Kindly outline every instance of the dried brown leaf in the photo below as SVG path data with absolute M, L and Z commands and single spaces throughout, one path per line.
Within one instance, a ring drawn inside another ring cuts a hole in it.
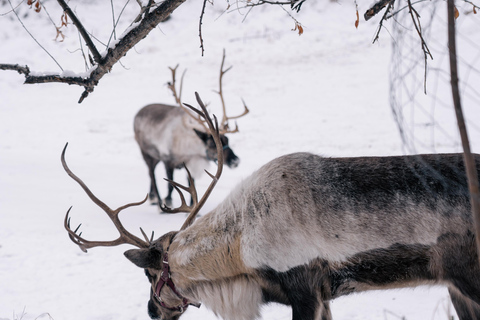
M 56 27 L 56 31 L 57 33 L 55 38 L 54 41 L 58 41 L 57 40 L 60 42 L 63 42 L 65 38 L 64 34 L 62 32 L 59 27 Z M 61 37 L 61 40 L 58 40 L 59 37 Z
M 291 30 L 293 31 L 297 31 L 298 29 L 298 32 L 299 36 L 303 34 L 304 31 L 302 26 L 301 25 L 297 20 L 295 23 L 295 28 Z
M 298 27 L 299 35 L 302 35 L 304 31 L 303 32 L 303 28 L 300 24 Z
M 359 24 L 359 13 L 357 8 L 356 12 L 356 16 L 357 18 L 355 22 L 355 27 L 358 28 Z
M 477 14 L 477 12 L 475 6 L 473 6 L 473 13 L 476 14 Z
M 457 8 L 456 7 L 455 5 L 454 10 L 454 16 L 456 20 L 459 16 L 459 12 Z
M 65 11 L 64 13 L 61 17 L 61 26 L 63 26 L 67 27 L 68 21 L 68 16 Z
M 35 5 L 35 7 L 34 11 L 38 13 L 41 11 L 41 6 L 40 1 L 37 1 Z

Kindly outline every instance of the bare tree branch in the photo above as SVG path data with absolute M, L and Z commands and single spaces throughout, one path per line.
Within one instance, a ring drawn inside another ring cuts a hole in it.
M 199 21 L 199 28 L 200 46 L 202 54 L 202 57 L 204 54 L 204 47 L 203 43 L 202 28 L 202 24 L 203 18 L 205 11 L 206 4 L 207 0 L 204 0 L 203 3 L 201 14 Z
M 395 0 L 390 0 L 384 14 L 381 19 L 378 26 L 377 32 L 373 41 L 374 44 L 379 38 L 379 35 L 383 27 L 383 22 L 387 20 L 389 17 L 389 15 L 388 15 L 393 8 Z M 366 12 L 365 15 L 367 14 Z
M 57 0 L 60 5 L 70 18 L 72 22 L 77 28 L 85 42 L 88 48 L 89 48 L 93 55 L 94 59 L 96 63 L 100 63 L 101 59 L 101 56 L 90 37 L 83 26 L 83 25 L 70 8 L 66 3 L 64 0 Z
M 141 21 L 142 17 L 146 11 L 148 14 L 148 10 L 155 4 L 154 1 L 155 0 L 149 0 L 148 4 L 145 6 L 143 6 L 140 0 L 137 0 L 137 3 L 140 5 L 141 9 L 140 13 L 138 15 L 134 20 L 134 23 Z
M 85 89 L 79 100 L 79 104 L 92 92 L 102 77 L 110 71 L 114 64 L 118 62 L 128 51 L 144 38 L 161 22 L 165 20 L 176 8 L 187 0 L 166 0 L 150 12 L 146 9 L 143 19 L 129 31 L 125 35 L 113 48 L 108 48 L 107 52 L 102 56 L 95 48 L 89 36 L 76 16 L 66 4 L 64 0 L 57 0 L 65 11 L 74 22 L 85 41 L 89 41 L 91 45 L 87 45 L 94 55 L 95 63 L 88 77 L 72 77 L 59 75 L 31 76 L 28 66 L 22 67 L 18 65 L 8 64 L 2 64 L 0 70 L 14 70 L 26 76 L 25 84 L 40 83 L 57 82 L 83 86 Z
M 258 1 L 256 1 L 246 0 L 241 2 L 245 2 L 245 7 L 253 7 L 265 5 L 275 5 L 284 6 L 289 5 L 291 9 L 291 10 L 299 12 L 301 8 L 302 4 L 307 0 L 287 0 L 283 1 L 265 0 L 256 0 Z
M 480 264 L 480 192 L 478 176 L 474 157 L 471 152 L 469 140 L 461 104 L 458 80 L 456 42 L 454 8 L 454 0 L 447 0 L 448 16 L 448 36 L 450 65 L 451 83 L 452 93 L 457 122 L 464 152 L 464 159 L 471 202 L 472 217 L 474 224 L 478 257 Z
M 388 5 L 393 4 L 394 0 L 381 0 L 376 3 L 369 9 L 365 12 L 364 17 L 365 20 L 367 21 L 373 17 L 381 11 L 384 7 Z
M 41 49 L 45 51 L 58 66 L 60 68 L 63 72 L 63 68 L 61 66 L 53 56 L 43 47 L 33 35 L 26 27 L 23 23 L 22 21 L 15 10 L 10 0 L 7 0 L 11 7 L 13 12 L 17 19 L 24 29 L 29 35 L 38 45 Z
M 21 66 L 17 64 L 13 65 L 14 64 L 0 64 L 0 70 L 9 70 L 16 71 L 20 74 L 23 74 L 27 76 L 29 75 L 30 71 L 28 67 L 29 66 Z

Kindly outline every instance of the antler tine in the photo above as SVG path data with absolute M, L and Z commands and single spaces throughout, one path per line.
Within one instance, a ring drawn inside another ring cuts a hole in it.
M 228 72 L 232 67 L 231 66 L 224 70 L 225 54 L 225 48 L 223 51 L 223 55 L 220 69 L 219 84 L 219 90 L 217 93 L 219 94 L 222 106 L 223 114 L 221 125 L 222 129 L 220 131 L 221 134 L 232 133 L 238 132 L 238 124 L 234 130 L 229 130 L 228 121 L 233 119 L 237 119 L 246 115 L 246 114 L 250 112 L 242 98 L 242 101 L 244 106 L 244 110 L 242 114 L 236 116 L 228 117 L 226 111 L 226 106 L 225 101 L 223 95 L 223 78 L 224 74 Z
M 169 89 L 171 90 L 175 99 L 176 103 L 180 106 L 182 106 L 181 99 L 182 92 L 183 86 L 183 80 L 186 72 L 186 68 L 184 71 L 181 78 L 180 83 L 180 89 L 178 94 L 177 95 L 176 86 L 176 71 L 179 66 L 179 64 L 177 64 L 174 68 L 170 67 L 169 68 L 171 71 L 172 77 L 172 81 L 167 84 Z
M 204 122 L 202 121 L 200 117 L 197 118 L 193 115 L 191 113 L 184 105 L 181 100 L 182 93 L 183 87 L 183 82 L 185 74 L 187 70 L 185 69 L 182 74 L 180 81 L 180 85 L 179 92 L 177 95 L 176 84 L 176 72 L 179 65 L 178 63 L 174 68 L 170 67 L 168 68 L 171 70 L 172 78 L 172 82 L 168 82 L 167 84 L 169 89 L 171 90 L 175 100 L 178 106 L 182 108 L 192 119 L 198 123 L 203 127 L 205 131 L 208 131 L 208 129 Z
M 180 196 L 182 203 L 180 207 L 176 208 L 170 208 L 165 205 L 162 206 L 163 211 L 168 213 L 189 212 L 197 205 L 198 201 L 197 192 L 195 186 L 194 181 L 189 170 L 184 163 L 184 166 L 187 172 L 189 183 L 189 187 L 187 187 L 169 179 L 164 179 L 168 182 L 173 186 Z M 193 202 L 191 206 L 187 205 L 185 198 L 183 194 L 180 189 L 182 189 L 190 193 Z
M 211 119 L 205 106 L 198 93 L 195 92 L 196 99 L 202 110 L 201 111 L 191 105 L 185 104 L 184 105 L 189 108 L 200 117 L 203 118 L 208 125 L 209 131 L 213 138 L 217 149 L 217 171 L 215 175 L 213 175 L 207 171 L 205 172 L 213 179 L 200 201 L 197 201 L 197 193 L 193 179 L 187 167 L 185 166 L 188 176 L 190 186 L 188 187 L 182 185 L 169 179 L 165 179 L 176 189 L 180 196 L 182 204 L 179 208 L 171 209 L 163 206 L 164 210 L 169 213 L 185 212 L 189 212 L 189 215 L 180 230 L 183 230 L 192 224 L 195 218 L 211 193 L 221 175 L 223 168 L 223 146 L 220 137 L 217 118 L 214 116 L 215 124 Z M 183 194 L 180 189 L 182 189 L 188 192 L 192 195 L 193 203 L 190 207 L 187 205 Z
M 218 158 L 217 163 L 217 172 L 214 176 L 207 172 L 212 178 L 212 181 L 207 189 L 205 193 L 200 200 L 194 207 L 191 211 L 189 215 L 184 223 L 180 229 L 183 230 L 192 224 L 194 220 L 210 195 L 219 179 L 221 175 L 223 168 L 223 147 L 220 136 L 217 119 L 214 115 L 215 125 L 209 115 L 207 110 L 198 93 L 195 92 L 196 99 L 201 108 L 203 112 L 201 112 L 197 109 L 195 111 L 203 117 L 209 126 L 210 132 L 213 138 L 216 145 Z M 196 108 L 189 106 L 194 109 Z
M 244 109 L 243 113 L 242 113 L 239 115 L 235 116 L 231 116 L 227 118 L 228 120 L 237 119 L 242 117 L 249 113 L 250 110 L 248 108 L 244 100 L 242 98 L 242 104 L 243 102 Z
M 95 196 L 80 178 L 75 175 L 68 167 L 65 160 L 65 155 L 68 144 L 67 142 L 62 152 L 61 159 L 63 167 L 69 176 L 79 184 L 84 190 L 92 201 L 105 211 L 105 212 L 114 224 L 120 234 L 120 235 L 116 240 L 110 241 L 90 241 L 81 237 L 81 233 L 77 234 L 80 224 L 74 231 L 70 227 L 70 219 L 69 215 L 72 207 L 67 211 L 64 222 L 64 226 L 68 233 L 71 240 L 81 248 L 85 252 L 90 248 L 101 246 L 116 246 L 122 244 L 131 244 L 140 248 L 148 248 L 152 240 L 149 241 L 142 229 L 140 229 L 146 241 L 142 240 L 129 232 L 125 229 L 118 216 L 121 211 L 126 208 L 140 205 L 146 202 L 148 198 L 148 194 L 143 201 L 130 203 L 113 210 Z

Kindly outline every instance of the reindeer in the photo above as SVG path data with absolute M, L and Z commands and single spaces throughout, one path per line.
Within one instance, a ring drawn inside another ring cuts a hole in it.
M 179 107 L 162 104 L 151 104 L 144 107 L 136 114 L 134 121 L 135 138 L 139 146 L 144 160 L 147 165 L 151 182 L 149 196 L 152 204 L 157 203 L 163 212 L 163 204 L 171 207 L 173 187 L 169 184 L 167 197 L 162 202 L 157 186 L 155 176 L 155 168 L 159 162 L 164 162 L 167 178 L 173 180 L 174 169 L 182 169 L 185 163 L 190 170 L 193 180 L 202 174 L 204 168 L 208 166 L 209 161 L 217 161 L 217 154 L 215 144 L 204 122 L 184 107 L 181 101 L 181 95 L 183 80 L 183 73 L 179 94 L 175 88 L 177 64 L 176 68 L 170 68 L 172 75 L 172 81 L 169 86 Z M 224 70 L 225 51 L 220 68 L 219 93 L 223 109 L 223 117 L 221 123 L 220 136 L 223 147 L 223 155 L 226 165 L 231 168 L 236 168 L 241 161 L 230 147 L 226 134 L 238 132 L 238 126 L 231 130 L 228 124 L 229 120 L 237 119 L 250 112 L 244 102 L 244 112 L 238 116 L 228 117 L 226 113 L 225 101 L 223 97 L 222 83 L 223 77 L 231 68 Z
M 191 194 L 194 200 L 192 205 L 187 204 L 183 195 L 181 206 L 169 212 L 190 212 L 180 231 L 169 232 L 154 240 L 154 234 L 149 239 L 141 228 L 144 240 L 128 232 L 117 217 L 122 209 L 145 202 L 131 203 L 113 210 L 100 201 L 66 165 L 64 148 L 61 159 L 65 170 L 110 217 L 120 234 L 118 239 L 111 241 L 88 241 L 70 227 L 69 209 L 64 224 L 72 241 L 85 251 L 92 247 L 130 244 L 136 247 L 125 252 L 126 258 L 144 270 L 150 284 L 149 314 L 152 319 L 177 320 L 189 306 L 199 307 L 202 302 L 221 318 L 231 320 L 250 320 L 259 318 L 261 304 L 276 302 L 292 306 L 293 320 L 331 320 L 329 301 L 340 296 L 363 291 L 431 285 L 447 285 L 460 320 L 480 319 L 480 274 L 462 154 L 340 158 L 326 158 L 308 153 L 295 153 L 279 157 L 264 165 L 236 187 L 226 199 L 210 212 L 194 220 L 222 174 L 223 153 L 218 124 L 214 125 L 197 93 L 197 101 L 203 111 L 197 110 L 206 120 L 217 147 L 218 163 L 216 175 L 209 174 L 213 181 L 199 202 L 192 177 L 189 187 L 170 181 L 179 193 L 183 190 Z M 480 156 L 476 155 L 476 167 L 480 170 Z

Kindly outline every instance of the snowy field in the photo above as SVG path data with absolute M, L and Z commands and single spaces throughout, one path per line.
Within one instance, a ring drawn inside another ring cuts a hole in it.
M 261 165 L 280 155 L 298 151 L 307 151 L 327 156 L 404 155 L 404 149 L 389 106 L 388 85 L 391 39 L 387 32 L 382 33 L 379 43 L 371 45 L 377 21 L 361 22 L 359 29 L 354 29 L 355 5 L 349 2 L 306 3 L 301 14 L 295 17 L 304 25 L 304 34 L 300 36 L 292 31 L 294 23 L 281 8 L 258 8 L 245 17 L 246 9 L 222 15 L 223 1 L 215 1 L 215 8 L 208 5 L 204 23 L 205 57 L 201 56 L 198 35 L 199 1 L 188 1 L 175 11 L 171 19 L 156 29 L 105 76 L 93 93 L 81 104 L 77 104 L 82 88 L 60 84 L 23 85 L 23 77 L 14 72 L 0 71 L 0 319 L 119 320 L 148 319 L 146 304 L 149 297 L 149 286 L 144 273 L 122 256 L 128 246 L 92 249 L 86 254 L 70 241 L 63 227 L 64 216 L 70 205 L 73 224 L 82 223 L 83 234 L 87 239 L 108 240 L 116 237 L 115 229 L 106 216 L 63 171 L 60 162 L 61 149 L 68 142 L 67 161 L 74 172 L 81 177 L 98 197 L 112 207 L 143 199 L 148 190 L 149 180 L 147 170 L 133 136 L 133 116 L 143 106 L 152 102 L 174 103 L 165 83 L 170 80 L 169 65 L 187 69 L 182 100 L 194 104 L 194 91 L 198 91 L 214 113 L 218 114 L 219 100 L 216 93 L 222 50 L 226 48 L 227 62 L 234 67 L 225 77 L 224 91 L 231 115 L 242 111 L 241 97 L 245 100 L 252 112 L 237 122 L 241 132 L 230 136 L 231 146 L 241 159 L 240 167 L 226 170 L 203 210 L 207 212 L 221 202 L 235 185 Z M 433 287 L 365 293 L 341 298 L 331 303 L 335 320 L 448 319 L 450 305 L 446 288 Z M 26 64 L 34 71 L 59 71 L 58 67 L 29 37 L 13 15 L 0 16 L 0 63 Z M 63 43 L 52 41 L 56 33 L 51 23 L 35 16 L 23 21 L 65 69 L 80 73 L 84 71 L 76 29 L 71 25 L 64 32 L 67 37 Z M 156 207 L 147 204 L 124 211 L 122 218 L 128 228 L 136 233 L 141 225 L 147 233 L 154 229 L 156 236 L 180 228 L 186 215 L 159 215 Z M 107 42 L 111 23 L 109 1 L 99 5 L 70 1 L 90 32 Z M 273 304 L 264 308 L 261 318 L 274 320 L 291 319 L 289 307 Z M 450 108 L 439 108 L 434 115 L 456 137 L 454 114 Z M 204 307 L 189 309 L 182 319 L 213 319 L 214 315 Z M 461 152 L 459 144 L 439 138 L 434 146 L 436 152 Z M 480 153 L 480 131 L 471 129 L 472 151 Z M 58 25 L 61 15 L 53 2 L 47 2 L 49 13 Z M 165 196 L 164 171 L 161 166 L 156 172 Z M 479 111 L 472 107 L 466 111 L 469 119 L 479 119 Z M 197 181 L 200 191 L 208 185 L 210 179 L 206 175 Z M 135 15 L 133 3 L 125 12 L 125 21 Z M 421 152 L 431 152 L 431 145 L 426 143 Z M 184 180 L 184 172 L 176 172 L 177 180 Z M 420 134 L 428 124 L 415 129 Z M 122 3 L 115 10 L 120 13 Z M 1 13 L 9 10 L 4 6 Z

